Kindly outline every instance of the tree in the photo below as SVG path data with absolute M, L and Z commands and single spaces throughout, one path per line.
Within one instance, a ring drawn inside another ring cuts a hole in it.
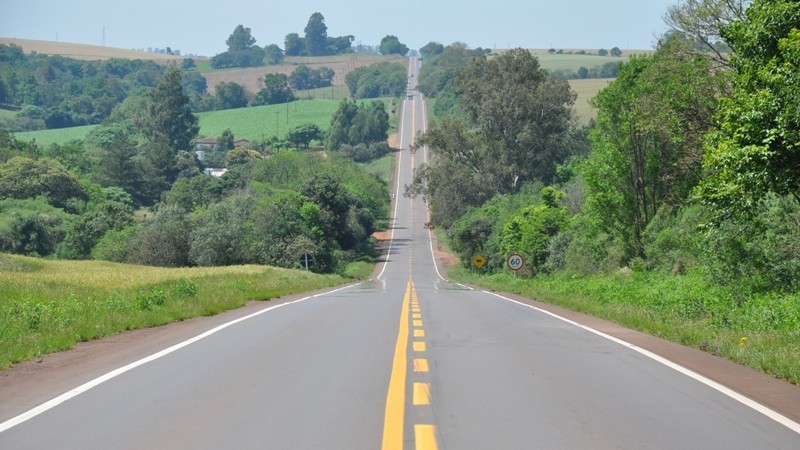
M 181 73 L 179 69 L 173 65 L 167 71 L 159 82 L 157 86 L 148 92 L 149 103 L 148 116 L 141 124 L 141 131 L 151 143 L 159 141 L 164 143 L 176 153 L 180 150 L 190 150 L 192 141 L 199 131 L 198 118 L 191 111 L 189 99 L 183 91 Z
M 251 47 L 255 44 L 256 40 L 251 34 L 251 29 L 243 27 L 242 25 L 238 25 L 226 41 L 228 47 L 228 51 L 232 52 L 245 50 Z
M 292 90 L 289 85 L 289 79 L 286 74 L 266 74 L 263 80 L 264 87 L 257 93 L 251 104 L 253 106 L 263 105 L 284 103 L 292 101 L 296 98 Z
M 386 35 L 381 41 L 379 48 L 382 55 L 388 55 L 392 54 L 405 55 L 410 51 L 406 45 L 401 43 L 397 37 L 393 35 Z
M 284 59 L 284 52 L 275 44 L 271 44 L 264 47 L 264 55 L 265 53 L 264 62 L 265 64 L 272 65 L 280 64 Z
M 140 227 L 131 238 L 131 243 L 129 247 L 129 262 L 147 265 L 165 267 L 183 267 L 189 265 L 189 254 L 190 246 L 189 237 L 192 229 L 187 215 L 181 208 L 174 206 L 166 206 L 159 209 L 155 216 Z
M 133 211 L 128 205 L 116 202 L 104 202 L 79 217 L 70 227 L 58 252 L 60 257 L 71 259 L 84 259 L 89 257 L 92 249 L 107 232 L 113 230 L 118 231 L 134 224 Z
M 797 119 L 800 115 L 800 92 L 795 75 L 800 69 L 800 3 L 788 0 L 755 0 L 746 11 L 746 18 L 723 27 L 721 35 L 736 53 L 730 62 L 735 71 L 734 92 L 722 101 L 715 121 L 717 126 L 708 136 L 704 166 L 709 175 L 703 182 L 699 190 L 701 198 L 725 216 L 749 215 L 769 194 L 790 195 L 800 202 L 800 124 Z
M 193 58 L 185 58 L 181 63 L 181 69 L 184 70 L 190 70 L 196 68 L 196 63 Z
M 598 50 L 598 55 L 601 56 L 606 56 L 610 53 L 604 48 L 602 48 Z
M 430 42 L 418 50 L 423 58 L 427 59 L 433 56 L 440 54 L 444 51 L 444 47 L 441 43 L 435 42 Z
M 699 44 L 691 46 L 687 50 L 695 54 L 711 55 L 713 61 L 725 67 L 729 66 L 729 56 L 726 46 L 721 46 L 723 28 L 734 22 L 745 20 L 745 9 L 750 0 L 686 0 L 680 4 L 670 6 L 664 17 L 664 21 L 672 30 L 682 34 L 694 43 Z
M 284 52 L 286 56 L 300 56 L 302 52 L 304 52 L 306 47 L 305 40 L 296 33 L 290 33 L 286 35 L 284 43 Z
M 327 41 L 327 27 L 325 24 L 324 17 L 320 12 L 315 12 L 310 17 L 307 25 L 304 30 L 305 34 L 305 45 L 309 56 L 320 56 L 328 54 Z
M 217 103 L 220 109 L 228 109 L 241 108 L 247 106 L 248 102 L 245 90 L 243 86 L 234 82 L 222 82 L 217 84 L 215 90 Z
M 646 228 L 662 209 L 674 210 L 686 203 L 691 191 L 700 180 L 701 174 L 700 166 L 703 154 L 702 139 L 711 126 L 711 120 L 725 84 L 724 74 L 712 70 L 708 59 L 688 54 L 683 50 L 685 42 L 675 39 L 661 45 L 653 56 L 634 57 L 621 66 L 617 79 L 599 93 L 591 102 L 598 110 L 597 123 L 590 135 L 593 150 L 580 169 L 586 185 L 586 213 L 591 216 L 602 232 L 617 238 L 624 248 L 626 259 L 645 256 L 643 237 Z
M 323 137 L 323 133 L 317 125 L 309 123 L 310 124 L 305 124 L 299 125 L 291 129 L 287 134 L 287 139 L 296 147 L 300 147 L 301 145 L 308 150 L 311 140 L 321 140 Z
M 619 48 L 615 46 L 610 51 L 611 56 L 614 57 L 620 57 L 622 56 L 622 52 Z
M 49 204 L 59 208 L 73 210 L 74 202 L 88 200 L 88 196 L 78 178 L 67 170 L 57 161 L 45 158 L 36 160 L 23 157 L 14 157 L 0 165 L 0 199 L 31 199 L 39 197 L 45 198 Z

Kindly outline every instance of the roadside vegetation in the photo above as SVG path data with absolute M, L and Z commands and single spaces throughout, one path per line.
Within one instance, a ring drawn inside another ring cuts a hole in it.
M 372 266 L 365 263 L 353 264 L 344 276 L 315 274 L 311 272 L 255 265 L 205 268 L 161 268 L 138 265 L 127 265 L 98 261 L 57 261 L 10 255 L 0 255 L 0 370 L 15 363 L 70 348 L 76 343 L 108 336 L 127 330 L 151 327 L 199 316 L 207 316 L 240 307 L 253 300 L 263 301 L 349 282 L 369 275 Z
M 618 65 L 616 79 L 601 82 L 605 85 L 591 101 L 597 116 L 588 122 L 569 115 L 577 95 L 526 50 L 510 50 L 490 58 L 462 46 L 446 47 L 425 58 L 428 70 L 420 74 L 420 90 L 435 98 L 435 122 L 417 143 L 431 147 L 431 162 L 418 172 L 407 193 L 425 196 L 432 209 L 433 224 L 462 262 L 454 277 L 499 290 L 509 290 L 586 312 L 725 357 L 795 383 L 799 383 L 800 293 L 800 176 L 796 145 L 800 128 L 794 118 L 800 90 L 796 82 L 800 5 L 786 0 L 727 1 L 706 0 L 675 5 L 664 16 L 672 30 L 660 40 L 654 52 L 633 56 Z M 505 264 L 511 254 L 521 254 L 526 264 L 514 274 Z M 479 253 L 488 263 L 478 270 L 470 262 Z

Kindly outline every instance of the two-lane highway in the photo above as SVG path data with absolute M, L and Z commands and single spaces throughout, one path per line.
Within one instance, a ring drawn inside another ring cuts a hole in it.
M 294 449 L 573 449 L 577 448 L 670 449 L 800 449 L 800 425 L 793 421 L 627 343 L 494 293 L 475 291 L 445 279 L 435 264 L 425 202 L 401 195 L 415 168 L 427 159 L 427 149 L 409 152 L 414 136 L 426 127 L 425 104 L 414 88 L 420 62 L 411 57 L 409 72 L 410 93 L 403 104 L 390 249 L 371 281 L 276 305 L 266 304 L 250 315 L 220 326 L 215 323 L 201 335 L 143 359 L 125 362 L 120 370 L 81 382 L 40 407 L 0 415 L 0 449 L 189 449 L 249 448 Z

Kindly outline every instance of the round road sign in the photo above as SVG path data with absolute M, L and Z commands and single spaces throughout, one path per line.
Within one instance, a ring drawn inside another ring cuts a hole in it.
M 520 270 L 524 265 L 524 260 L 522 256 L 518 254 L 513 254 L 508 257 L 507 261 L 507 265 L 511 270 L 516 271 Z

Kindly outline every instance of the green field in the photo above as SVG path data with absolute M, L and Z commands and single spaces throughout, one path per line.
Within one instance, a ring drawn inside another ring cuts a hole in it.
M 260 266 L 241 266 L 194 268 L 162 268 L 95 261 L 57 261 L 0 254 L 0 369 L 9 367 L 13 363 L 72 347 L 75 343 L 111 335 L 130 329 L 152 327 L 192 317 L 205 316 L 240 307 L 252 300 L 264 301 L 279 297 L 342 284 L 352 280 L 335 275 L 321 275 L 303 271 Z M 355 279 L 368 276 L 373 266 L 366 263 L 357 263 L 351 266 Z
M 52 144 L 63 144 L 77 140 L 83 140 L 90 131 L 97 127 L 97 125 L 88 125 L 84 126 L 66 128 L 49 130 L 44 130 L 24 132 L 14 133 L 15 138 L 21 141 L 29 142 L 34 140 L 39 144 L 43 146 L 48 146 Z
M 236 139 L 259 140 L 272 136 L 284 136 L 289 129 L 304 123 L 312 123 L 327 131 L 332 116 L 339 106 L 340 100 L 299 100 L 292 103 L 207 112 L 198 114 L 200 121 L 200 137 L 220 136 L 224 130 L 230 129 Z

